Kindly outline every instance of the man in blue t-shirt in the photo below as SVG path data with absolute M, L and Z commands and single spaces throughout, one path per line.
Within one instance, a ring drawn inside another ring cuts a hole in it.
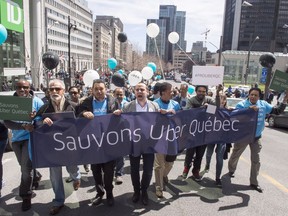
M 108 95 L 106 95 L 106 87 L 104 81 L 100 80 L 101 79 L 97 79 L 93 81 L 92 90 L 92 95 L 87 98 L 79 105 L 78 112 L 80 117 L 83 117 L 91 120 L 96 116 L 104 115 L 112 112 L 111 107 L 113 103 L 113 99 Z M 113 181 L 115 160 L 104 163 L 98 164 L 91 164 L 91 168 L 92 172 L 95 182 L 96 191 L 97 193 L 95 198 L 91 200 L 93 205 L 98 205 L 102 203 L 102 199 L 106 191 L 107 202 L 109 206 L 114 206 L 114 197 L 112 192 L 113 190 Z
M 172 168 L 174 161 L 167 162 L 166 157 L 167 155 L 159 153 L 155 153 L 154 167 L 155 177 L 156 195 L 159 199 L 163 197 L 163 193 L 164 183 L 168 183 L 168 175 L 170 171 Z M 163 82 L 165 83 L 161 83 L 160 90 L 160 98 L 159 98 L 153 101 L 158 104 L 160 108 L 160 113 L 165 114 L 171 115 L 176 113 L 176 111 L 181 110 L 180 106 L 178 102 L 171 99 L 172 95 L 172 85 L 167 82 Z M 176 156 L 173 158 L 176 159 Z
M 278 114 L 282 113 L 285 109 L 287 103 L 288 93 L 284 98 L 282 103 L 278 106 L 274 107 L 270 104 L 263 100 L 260 100 L 261 90 L 258 88 L 251 88 L 247 99 L 240 102 L 236 105 L 236 109 L 240 109 L 251 108 L 258 112 L 258 116 L 256 132 L 254 141 L 250 143 L 235 143 L 234 146 L 233 151 L 230 157 L 228 164 L 229 173 L 230 177 L 234 177 L 234 173 L 235 171 L 240 157 L 248 145 L 250 146 L 251 154 L 251 165 L 250 180 L 250 184 L 251 188 L 261 193 L 263 192 L 263 189 L 259 186 L 257 178 L 260 168 L 260 152 L 262 147 L 261 142 L 261 136 L 265 126 L 265 118 L 266 114 L 272 113 L 274 114 Z

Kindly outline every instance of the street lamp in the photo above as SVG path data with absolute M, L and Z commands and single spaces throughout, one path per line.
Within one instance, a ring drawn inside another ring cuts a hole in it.
M 70 61 L 71 55 L 71 46 L 70 48 L 71 39 L 70 34 L 71 36 L 71 29 L 76 30 L 77 30 L 77 26 L 76 24 L 72 24 L 70 21 L 70 16 L 68 16 L 68 67 L 69 81 L 70 87 L 71 85 L 71 59 Z
M 260 39 L 258 38 L 260 37 L 256 36 L 249 48 L 247 59 L 246 73 L 244 74 L 245 84 L 246 86 L 247 84 L 247 80 L 249 72 L 250 73 L 249 65 L 250 61 L 249 63 L 250 59 L 250 53 L 253 46 L 256 40 Z

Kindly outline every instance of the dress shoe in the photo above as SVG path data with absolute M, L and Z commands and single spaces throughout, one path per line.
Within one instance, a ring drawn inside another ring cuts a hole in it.
M 148 195 L 147 191 L 142 191 L 142 197 L 141 198 L 143 205 L 147 206 L 148 204 L 149 198 L 148 200 Z
M 73 187 L 76 192 L 79 188 L 81 183 L 80 184 L 80 180 L 75 180 L 73 183 Z
M 114 204 L 114 199 L 113 194 L 107 194 L 107 202 L 108 206 L 113 206 Z
M 232 178 L 236 177 L 235 176 L 234 172 L 229 171 L 228 175 Z
M 49 213 L 51 214 L 49 215 L 54 215 L 58 214 L 63 207 L 65 205 L 60 205 L 62 206 L 54 206 L 51 208 Z
M 102 202 L 103 195 L 101 195 L 97 194 L 95 198 L 91 200 L 91 203 L 96 206 L 101 204 Z
M 258 185 L 250 184 L 250 187 L 255 190 L 259 192 L 259 193 L 263 193 L 263 189 Z
M 22 204 L 22 208 L 21 206 L 22 210 L 22 211 L 26 211 L 30 209 L 31 209 L 31 198 L 24 198 Z
M 132 201 L 133 203 L 137 203 L 139 201 L 140 197 L 140 192 L 134 192 L 134 193 L 132 197 Z

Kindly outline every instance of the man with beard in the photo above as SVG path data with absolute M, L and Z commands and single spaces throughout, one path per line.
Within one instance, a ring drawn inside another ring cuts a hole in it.
M 191 166 L 192 160 L 195 153 L 195 157 L 193 163 L 193 167 L 192 171 L 193 177 L 196 181 L 201 181 L 202 177 L 199 175 L 200 171 L 202 159 L 206 149 L 206 145 L 203 145 L 194 147 L 187 149 L 185 158 L 183 174 L 182 175 L 183 178 L 187 178 L 188 173 Z M 205 107 L 209 104 L 216 105 L 214 99 L 208 96 L 206 96 L 208 90 L 207 86 L 199 85 L 195 87 L 196 95 L 188 99 L 187 102 L 186 107 L 183 109 L 189 109 L 194 108 Z M 217 100 L 219 100 L 219 96 L 218 98 L 216 97 Z M 220 105 L 220 102 L 216 103 Z
M 18 162 L 21 167 L 21 180 L 19 190 L 19 194 L 23 201 L 22 204 L 22 211 L 28 211 L 31 207 L 32 190 L 33 176 L 32 162 L 29 156 L 29 144 L 30 134 L 29 132 L 33 131 L 34 127 L 32 122 L 14 121 L 7 121 L 7 119 L 4 123 L 7 128 L 12 129 L 12 147 L 15 154 Z M 19 80 L 16 84 L 16 91 L 13 96 L 20 97 L 25 97 L 30 98 L 33 96 L 29 93 L 30 89 L 30 83 L 25 80 Z M 37 97 L 33 97 L 32 106 L 33 113 L 29 113 L 32 118 L 34 112 L 37 112 L 43 104 L 42 100 Z
M 140 155 L 129 155 L 130 160 L 131 174 L 131 178 L 134 190 L 134 193 L 132 199 L 134 203 L 138 202 L 140 198 L 140 191 L 141 193 L 141 200 L 144 205 L 148 205 L 148 200 L 149 202 L 147 190 L 150 184 L 152 176 L 153 170 L 154 157 L 154 153 L 144 153 Z M 159 111 L 159 105 L 147 99 L 148 95 L 148 88 L 144 83 L 140 83 L 135 86 L 135 93 L 136 99 L 124 105 L 122 111 L 119 109 L 114 111 L 113 114 L 120 115 L 123 111 L 123 113 L 128 112 L 155 112 Z M 143 161 L 143 168 L 142 179 L 140 183 L 140 160 L 142 155 Z
M 75 112 L 75 108 L 76 104 L 72 102 L 67 100 L 64 96 L 65 90 L 65 84 L 60 80 L 56 79 L 49 82 L 49 89 L 50 99 L 47 104 L 43 105 L 39 111 L 36 116 L 41 116 L 45 113 L 55 113 L 72 111 Z M 50 210 L 50 214 L 53 215 L 57 214 L 61 210 L 64 205 L 65 198 L 65 194 L 64 187 L 62 179 L 62 167 L 50 167 L 50 178 L 55 196 L 53 200 L 53 205 Z M 80 186 L 80 182 L 81 176 L 78 166 L 66 166 L 66 169 L 70 176 L 73 180 L 73 184 L 74 190 L 78 190 Z M 43 119 L 43 124 L 46 124 L 50 126 L 53 124 L 53 119 L 47 117 Z

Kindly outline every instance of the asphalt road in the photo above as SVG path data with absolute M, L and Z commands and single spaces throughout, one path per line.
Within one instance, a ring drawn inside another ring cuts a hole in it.
M 264 188 L 264 193 L 262 194 L 252 190 L 249 186 L 250 160 L 250 151 L 248 147 L 239 161 L 235 179 L 227 176 L 227 162 L 225 160 L 222 175 L 223 188 L 218 188 L 214 185 L 215 171 L 215 155 L 213 155 L 210 173 L 205 173 L 202 182 L 198 183 L 194 181 L 191 177 L 183 181 L 181 176 L 183 165 L 184 155 L 179 155 L 169 176 L 170 182 L 166 187 L 163 199 L 157 199 L 154 192 L 154 176 L 149 189 L 150 204 L 146 207 L 139 203 L 135 204 L 130 200 L 133 192 L 129 172 L 129 160 L 125 160 L 125 169 L 124 184 L 114 186 L 115 206 L 111 207 L 107 206 L 104 199 L 104 204 L 99 206 L 91 206 L 90 201 L 95 195 L 94 182 L 90 171 L 87 175 L 81 165 L 82 177 L 82 182 L 81 187 L 78 191 L 74 191 L 71 183 L 66 183 L 63 178 L 66 194 L 66 199 L 65 206 L 58 215 L 66 216 L 119 215 L 123 216 L 130 215 L 171 215 L 175 216 L 190 215 L 254 215 L 269 216 L 274 215 L 281 216 L 287 215 L 288 209 L 287 201 L 288 199 L 288 185 L 287 158 L 288 146 L 287 142 L 288 134 L 288 130 L 278 130 L 266 128 L 262 141 L 263 147 L 261 154 L 261 168 L 259 178 L 260 185 Z M 0 215 L 3 216 L 21 215 L 26 216 L 35 215 L 49 215 L 49 210 L 53 196 L 48 169 L 39 169 L 43 176 L 39 189 L 35 191 L 36 197 L 32 199 L 32 209 L 26 212 L 21 212 L 21 200 L 18 195 L 18 187 L 20 180 L 20 170 L 13 152 L 4 153 L 3 164 L 4 162 L 4 175 L 5 185 L 2 191 L 2 198 L 0 198 Z M 202 163 L 202 169 L 204 169 L 205 163 L 205 158 Z M 67 177 L 67 171 L 63 169 L 64 176 Z

